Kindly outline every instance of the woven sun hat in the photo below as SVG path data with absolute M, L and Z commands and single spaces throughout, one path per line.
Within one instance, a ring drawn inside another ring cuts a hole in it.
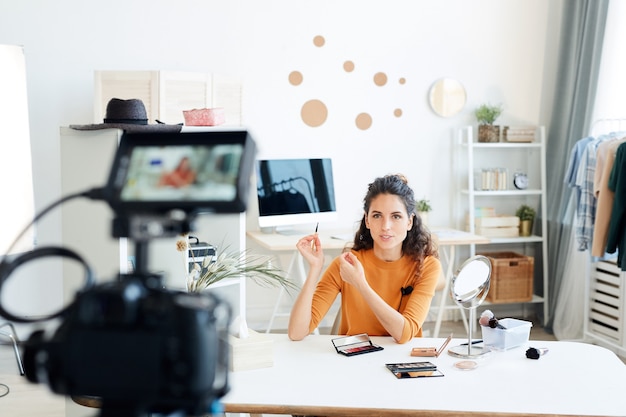
M 70 128 L 78 130 L 96 130 L 112 128 L 122 129 L 128 132 L 179 132 L 183 126 L 178 124 L 167 124 L 159 122 L 155 124 L 148 124 L 147 113 L 144 103 L 138 99 L 126 99 L 112 98 L 107 105 L 105 117 L 102 124 L 74 125 L 70 125 Z

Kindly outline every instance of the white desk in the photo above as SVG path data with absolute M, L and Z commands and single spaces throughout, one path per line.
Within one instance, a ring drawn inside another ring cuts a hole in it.
M 231 391 L 222 399 L 226 412 L 334 416 L 429 416 L 434 415 L 457 416 L 562 415 L 625 416 L 626 409 L 626 366 L 613 352 L 598 346 L 574 342 L 537 341 L 503 352 L 493 352 L 472 371 L 457 370 L 453 365 L 458 359 L 444 353 L 438 358 L 425 358 L 436 364 L 445 376 L 432 378 L 397 379 L 385 368 L 384 363 L 403 362 L 421 359 L 409 356 L 410 348 L 418 346 L 439 346 L 444 339 L 416 339 L 400 346 L 387 337 L 372 337 L 373 342 L 384 347 L 383 351 L 348 357 L 335 353 L 328 335 L 311 335 L 299 342 L 292 342 L 283 334 L 270 334 L 274 341 L 274 367 L 230 373 Z M 526 359 L 525 352 L 528 346 L 549 348 L 549 353 L 536 360 Z M 454 339 L 449 346 L 460 344 L 464 339 Z
M 456 246 L 490 243 L 489 239 L 485 237 L 454 229 L 442 228 L 433 228 L 432 232 L 439 245 L 441 255 L 445 269 L 444 276 L 445 282 L 440 299 L 435 326 L 432 337 L 438 338 L 444 311 L 446 308 L 455 306 L 446 306 L 446 301 L 450 299 L 449 295 L 450 285 L 455 271 L 456 251 Z M 468 330 L 464 315 L 464 322 L 467 332 Z M 461 309 L 463 316 L 465 311 Z

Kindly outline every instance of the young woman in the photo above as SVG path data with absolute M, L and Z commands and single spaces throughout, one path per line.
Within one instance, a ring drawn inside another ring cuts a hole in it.
M 288 334 L 291 340 L 301 340 L 316 328 L 333 303 L 337 295 L 341 292 L 341 320 L 339 333 L 349 335 L 365 333 L 371 336 L 390 335 L 400 344 L 422 335 L 422 326 L 427 315 L 442 270 L 435 245 L 416 212 L 414 194 L 403 175 L 388 175 L 375 179 L 369 186 L 364 201 L 364 214 L 352 248 L 333 260 L 318 282 L 324 263 L 323 249 L 317 234 L 305 236 L 297 242 L 297 248 L 309 265 L 309 272 L 291 311 Z
M 160 179 L 159 184 L 161 186 L 169 186 L 177 188 L 184 187 L 192 184 L 196 178 L 196 172 L 191 166 L 189 157 L 183 156 L 175 169 L 170 172 L 163 174 Z

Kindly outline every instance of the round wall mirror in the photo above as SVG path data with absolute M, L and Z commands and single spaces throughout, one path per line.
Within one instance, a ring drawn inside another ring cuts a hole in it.
M 455 115 L 461 111 L 465 105 L 467 97 L 466 92 L 462 84 L 457 80 L 449 78 L 443 78 L 436 81 L 431 87 L 429 93 L 429 102 L 432 109 L 435 113 L 442 117 L 450 117 Z
M 461 307 L 469 310 L 468 329 L 468 342 L 451 348 L 447 351 L 450 355 L 467 358 L 474 358 L 488 352 L 481 347 L 474 344 L 472 339 L 476 308 L 481 305 L 487 295 L 490 285 L 491 267 L 491 263 L 487 257 L 481 255 L 477 255 L 470 258 L 463 263 L 453 278 L 450 291 L 451 296 L 456 303 Z

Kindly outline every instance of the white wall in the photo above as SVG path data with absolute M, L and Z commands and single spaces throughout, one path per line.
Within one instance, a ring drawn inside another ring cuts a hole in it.
M 259 158 L 326 156 L 334 159 L 341 227 L 359 219 L 365 186 L 376 176 L 398 171 L 407 175 L 418 196 L 429 197 L 434 207 L 430 224 L 451 225 L 454 169 L 451 163 L 453 129 L 474 122 L 472 110 L 483 102 L 502 103 L 505 110 L 499 124 L 539 124 L 545 120 L 546 92 L 551 91 L 555 53 L 554 29 L 560 25 L 560 3 L 537 0 L 442 0 L 437 2 L 420 0 L 267 1 L 161 0 L 112 0 L 104 2 L 28 0 L 24 1 L 0 0 L 0 43 L 24 45 L 26 58 L 36 202 L 39 209 L 59 197 L 59 126 L 92 122 L 94 70 L 167 70 L 200 71 L 239 75 L 244 81 L 244 122 L 251 130 L 260 147 Z M 439 118 L 428 108 L 427 95 L 431 83 L 442 77 L 456 78 L 467 88 L 468 104 L 460 114 L 450 119 Z M 312 129 L 300 119 L 301 104 L 314 97 L 325 102 L 330 112 L 326 124 Z M 61 230 L 56 217 L 51 216 L 39 226 L 39 243 L 57 242 Z M 373 124 L 369 130 L 358 130 L 353 121 L 359 112 L 372 114 Z M 287 82 L 290 71 L 302 71 L 305 82 L 296 87 Z M 372 80 L 376 72 L 385 72 L 390 79 L 385 87 L 375 86 Z M 355 62 L 355 70 L 349 74 L 341 68 L 346 59 Z M 319 34 L 325 38 L 325 46 L 316 48 L 312 39 Z M 395 108 L 402 108 L 402 118 L 392 116 Z M 407 83 L 397 83 L 402 76 Z

